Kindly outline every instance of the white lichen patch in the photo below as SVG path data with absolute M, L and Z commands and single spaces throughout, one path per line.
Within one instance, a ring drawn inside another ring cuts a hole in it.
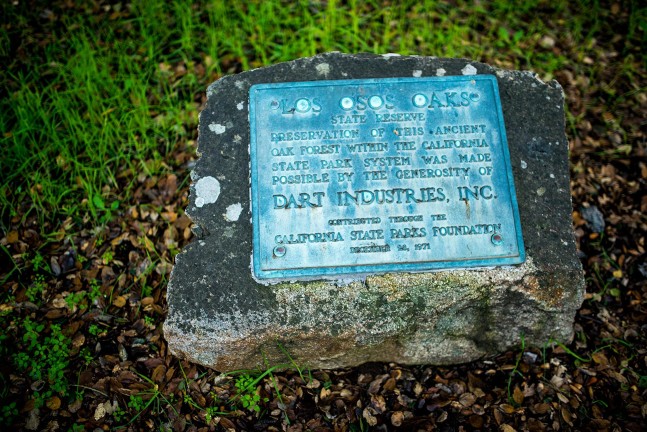
M 414 70 L 412 74 L 413 77 L 421 77 L 422 75 L 422 70 Z
M 240 203 L 236 203 L 231 205 L 227 207 L 226 212 L 224 215 L 225 220 L 229 221 L 230 222 L 234 222 L 238 220 L 242 211 L 242 206 Z
M 446 72 L 447 71 L 443 68 L 438 68 L 436 71 L 436 76 L 445 76 Z
M 243 102 L 239 102 L 236 106 L 238 110 L 243 110 L 244 106 L 244 103 Z
M 221 189 L 219 181 L 216 178 L 209 176 L 201 178 L 195 185 L 196 197 L 195 203 L 196 207 L 202 207 L 207 204 L 215 203 L 219 197 Z
M 383 58 L 398 57 L 401 55 L 397 53 L 387 53 L 382 55 Z
M 528 165 L 526 161 L 522 160 L 521 161 L 521 167 L 522 169 L 526 169 Z
M 236 143 L 240 143 L 242 139 L 242 137 L 240 135 L 236 134 L 233 139 L 233 142 Z
M 211 131 L 217 134 L 221 134 L 225 132 L 226 131 L 226 127 L 220 124 L 214 123 L 212 123 L 208 126 Z
M 469 64 L 467 64 L 462 70 L 461 68 L 461 73 L 464 75 L 475 75 L 477 74 L 477 70 L 476 69 L 473 65 Z
M 321 63 L 316 66 L 316 70 L 318 74 L 326 77 L 329 75 L 330 71 L 330 65 L 327 63 Z
M 234 307 L 231 313 L 215 313 L 211 315 L 198 318 L 194 318 L 185 314 L 180 310 L 176 310 L 164 323 L 165 335 L 170 335 L 171 352 L 188 354 L 204 364 L 212 364 L 222 356 L 232 355 L 232 352 L 241 351 L 241 345 L 236 345 L 241 341 L 250 339 L 251 335 L 266 332 L 271 320 L 271 315 L 268 311 L 244 312 Z M 185 331 L 186 327 L 200 330 L 197 332 Z M 227 300 L 235 303 L 239 301 L 235 296 Z M 241 358 L 245 355 L 239 352 Z

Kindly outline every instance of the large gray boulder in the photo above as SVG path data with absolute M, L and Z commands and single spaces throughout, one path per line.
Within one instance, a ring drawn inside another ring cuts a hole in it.
M 487 65 L 463 59 L 340 54 L 329 53 L 224 77 L 208 88 L 208 102 L 200 117 L 198 159 L 192 175 L 191 195 L 187 213 L 194 221 L 196 237 L 177 257 L 168 288 L 169 313 L 163 328 L 170 350 L 174 354 L 221 371 L 248 368 L 285 362 L 287 351 L 297 364 L 314 368 L 332 368 L 357 365 L 371 360 L 408 364 L 446 364 L 467 362 L 517 346 L 523 337 L 528 345 L 542 346 L 553 341 L 567 342 L 573 338 L 573 318 L 583 299 L 584 283 L 571 223 L 571 198 L 569 186 L 568 143 L 565 135 L 563 91 L 557 82 L 544 83 L 533 72 L 500 70 Z M 297 81 L 336 80 L 367 78 L 446 76 L 471 74 L 492 74 L 498 81 L 526 254 L 525 262 L 518 265 L 409 273 L 372 274 L 335 280 L 287 281 L 261 284 L 251 273 L 252 233 L 250 202 L 250 158 L 249 91 L 252 84 Z

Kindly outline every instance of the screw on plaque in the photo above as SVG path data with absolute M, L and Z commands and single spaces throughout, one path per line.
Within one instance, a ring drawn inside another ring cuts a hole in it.
M 278 109 L 279 107 L 279 102 L 275 100 L 273 100 L 270 104 L 271 108 L 274 109 Z
M 340 100 L 340 104 L 341 108 L 345 110 L 350 110 L 352 107 L 353 109 L 354 104 L 353 100 L 349 97 L 345 97 Z
M 310 108 L 310 102 L 306 99 L 303 98 L 296 101 L 296 111 L 304 113 L 305 112 L 307 112 Z
M 287 251 L 285 246 L 276 246 L 273 250 L 273 252 L 274 256 L 278 258 L 283 257 L 286 253 Z
M 413 98 L 413 102 L 416 107 L 423 107 L 427 105 L 427 98 L 425 95 L 421 94 L 415 94 Z
M 503 236 L 499 233 L 494 233 L 491 237 L 491 241 L 493 244 L 498 246 L 499 245 L 503 244 Z

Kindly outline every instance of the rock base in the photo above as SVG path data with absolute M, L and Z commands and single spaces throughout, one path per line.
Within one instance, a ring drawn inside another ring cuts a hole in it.
M 223 372 L 285 362 L 287 351 L 298 365 L 313 368 L 338 368 L 374 361 L 408 364 L 447 364 L 467 362 L 517 346 L 523 337 L 526 344 L 542 346 L 553 341 L 569 342 L 573 336 L 572 321 L 583 300 L 584 282 L 572 232 L 567 139 L 564 133 L 563 94 L 558 82 L 544 83 L 531 72 L 497 70 L 487 65 L 462 59 L 338 54 L 329 53 L 226 77 L 209 86 L 207 105 L 200 117 L 199 158 L 194 171 L 188 213 L 196 225 L 196 239 L 178 256 L 168 287 L 169 313 L 163 329 L 172 353 Z M 335 281 L 286 282 L 272 285 L 259 284 L 251 275 L 252 234 L 249 195 L 249 140 L 248 95 L 250 86 L 256 83 L 342 79 L 463 75 L 488 73 L 497 77 L 505 121 L 527 259 L 525 263 L 517 266 L 432 272 L 375 275 Z

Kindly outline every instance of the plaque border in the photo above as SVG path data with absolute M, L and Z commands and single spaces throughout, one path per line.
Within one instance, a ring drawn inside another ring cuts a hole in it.
M 250 198 L 250 209 L 252 216 L 252 233 L 253 237 L 251 263 L 251 270 L 254 277 L 259 280 L 273 281 L 298 280 L 341 279 L 377 273 L 394 273 L 403 272 L 416 273 L 432 271 L 452 270 L 511 265 L 525 263 L 526 255 L 521 226 L 520 217 L 507 137 L 497 78 L 489 73 L 480 75 L 460 75 L 436 77 L 399 77 L 329 80 L 283 82 L 254 84 L 250 87 L 248 104 L 250 135 L 249 153 L 250 157 L 249 172 Z M 317 266 L 301 268 L 264 270 L 260 268 L 260 237 L 258 229 L 260 225 L 260 211 L 254 212 L 255 203 L 259 199 L 257 147 L 256 138 L 256 113 L 254 108 L 256 101 L 256 90 L 282 88 L 300 88 L 318 86 L 340 86 L 370 84 L 379 84 L 387 82 L 401 83 L 427 81 L 445 82 L 450 81 L 472 81 L 488 81 L 492 88 L 497 116 L 507 182 L 509 191 L 513 222 L 519 255 L 504 257 L 483 257 L 435 261 L 427 261 L 411 263 L 401 262 L 386 264 L 369 264 L 338 266 Z

